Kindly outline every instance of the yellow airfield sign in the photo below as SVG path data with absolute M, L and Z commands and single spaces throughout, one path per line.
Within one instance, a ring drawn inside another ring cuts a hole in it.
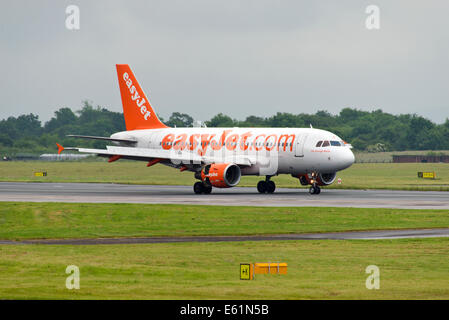
M 419 178 L 430 179 L 436 179 L 436 173 L 434 172 L 418 172 L 418 176 Z
M 251 264 L 240 264 L 240 279 L 243 280 L 250 280 L 252 279 Z
M 240 280 L 252 280 L 255 278 L 255 274 L 274 274 L 283 275 L 287 274 L 287 263 L 249 263 L 245 264 L 240 264 Z

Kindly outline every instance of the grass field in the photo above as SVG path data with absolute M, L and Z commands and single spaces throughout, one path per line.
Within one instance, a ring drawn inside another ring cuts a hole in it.
M 28 203 L 3 202 L 0 207 L 0 239 L 72 238 L 117 237 L 218 235 L 243 235 L 324 232 L 360 230 L 449 227 L 449 212 L 445 210 L 416 210 L 394 209 L 354 208 L 272 207 L 237 207 L 215 206 L 137 204 Z
M 120 161 L 112 163 L 87 161 L 83 162 L 47 162 L 32 161 L 28 162 L 0 162 L 0 181 L 70 182 L 91 182 L 137 184 L 172 185 L 192 185 L 195 181 L 192 172 L 183 172 L 161 165 L 156 165 L 147 169 L 144 162 Z M 356 163 L 348 169 L 338 172 L 337 176 L 343 180 L 341 185 L 335 183 L 329 188 L 366 189 L 426 190 L 449 191 L 449 164 L 438 163 L 434 164 L 416 163 L 405 164 L 383 163 Z M 299 180 L 288 175 L 282 175 L 272 178 L 279 187 L 300 188 Z M 238 186 L 249 186 L 254 187 L 262 177 L 244 176 Z M 417 171 L 435 171 L 438 179 L 421 179 L 417 177 Z M 34 171 L 46 171 L 49 175 L 45 177 L 34 177 Z
M 434 239 L 358 241 L 354 240 L 263 241 L 251 242 L 76 246 L 72 245 L 0 245 L 0 299 L 449 299 L 449 238 Z M 449 216 L 448 210 L 415 210 L 336 208 L 292 208 L 240 207 L 120 204 L 21 203 L 3 202 L 0 208 L 0 239 L 73 238 L 139 236 L 164 236 L 291 233 L 354 230 L 449 227 Z M 257 275 L 254 281 L 239 281 L 239 264 L 251 262 L 277 262 L 288 262 L 288 275 Z M 366 277 L 365 268 L 374 264 L 380 268 L 381 290 L 368 290 L 365 286 Z M 67 265 L 75 265 L 80 268 L 81 290 L 68 290 L 65 286 Z
M 142 245 L 58 246 L 48 245 L 0 246 L 0 298 L 37 299 L 449 299 L 448 254 L 449 239 L 420 239 L 422 240 L 333 241 L 238 242 L 234 243 L 189 243 Z M 257 275 L 254 281 L 239 281 L 239 263 L 278 261 L 288 263 L 288 275 Z M 68 264 L 80 267 L 80 290 L 69 290 L 65 288 L 66 276 L 65 271 Z M 380 268 L 380 290 L 368 290 L 365 286 L 366 277 L 365 268 L 374 264 Z

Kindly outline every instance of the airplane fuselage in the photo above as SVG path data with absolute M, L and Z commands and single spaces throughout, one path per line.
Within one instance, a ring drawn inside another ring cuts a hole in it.
M 142 148 L 168 150 L 173 153 L 180 152 L 192 153 L 192 155 L 223 159 L 223 163 L 237 157 L 249 157 L 257 161 L 253 166 L 242 168 L 242 175 L 266 175 L 289 174 L 295 175 L 313 172 L 329 173 L 345 169 L 354 162 L 354 156 L 350 148 L 337 135 L 324 130 L 308 128 L 199 128 L 176 128 L 150 129 L 126 131 L 113 134 L 110 138 L 132 139 L 137 141 L 136 148 Z M 325 146 L 316 146 L 319 141 L 328 141 Z

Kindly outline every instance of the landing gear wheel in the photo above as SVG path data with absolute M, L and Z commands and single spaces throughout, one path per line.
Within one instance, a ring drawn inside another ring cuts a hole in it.
M 210 194 L 212 190 L 212 186 L 205 186 L 203 182 L 196 182 L 193 187 L 195 194 Z
M 309 192 L 311 195 L 316 194 L 320 194 L 321 190 L 319 186 L 311 186 L 309 190 Z
M 315 187 L 313 186 L 312 185 L 309 189 L 309 193 L 312 195 L 315 194 Z
M 257 189 L 259 193 L 263 193 L 262 194 L 267 192 L 268 190 L 268 186 L 266 182 L 267 181 L 259 181 L 257 185 Z
M 196 182 L 193 187 L 193 189 L 195 193 L 196 194 L 200 194 L 204 192 L 205 190 L 205 188 L 202 182 Z
M 274 192 L 276 188 L 276 186 L 274 182 L 270 180 L 271 181 L 266 181 L 267 191 L 267 193 L 274 193 Z
M 204 186 L 204 192 L 203 190 L 204 194 L 210 194 L 212 190 L 212 186 L 206 186 L 208 187 Z

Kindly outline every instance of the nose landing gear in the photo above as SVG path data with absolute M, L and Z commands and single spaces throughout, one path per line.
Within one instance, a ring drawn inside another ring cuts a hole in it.
M 309 188 L 309 193 L 312 195 L 316 194 L 320 194 L 321 190 L 317 183 L 317 174 L 316 172 L 312 172 L 312 177 L 310 181 L 311 185 L 310 190 Z
M 316 194 L 320 194 L 321 190 L 319 186 L 317 185 L 313 186 L 315 185 L 312 185 L 309 190 L 309 192 L 311 195 Z

